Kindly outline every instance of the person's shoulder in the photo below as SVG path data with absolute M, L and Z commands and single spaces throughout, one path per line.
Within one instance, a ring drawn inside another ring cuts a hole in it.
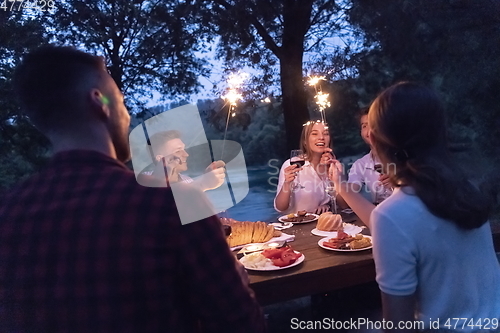
M 42 184 L 42 180 L 47 177 L 43 176 L 43 172 L 38 172 L 23 180 L 18 183 L 13 185 L 7 189 L 2 189 L 0 192 L 0 201 L 2 205 L 7 205 L 8 207 L 10 201 L 16 201 L 21 198 L 30 193 L 32 190 L 39 189 L 40 184 Z
M 364 165 L 371 164 L 372 162 L 372 160 L 371 153 L 369 152 L 355 161 L 354 164 L 360 164 Z
M 427 223 L 422 220 L 429 220 L 429 211 L 417 195 L 416 197 L 413 189 L 409 187 L 401 187 L 395 189 L 392 195 L 377 206 L 374 210 L 374 214 L 384 219 L 392 221 L 400 226 L 404 225 L 408 227 L 412 225 L 417 227 L 423 223 Z
M 355 160 L 352 164 L 350 168 L 350 172 L 357 172 L 364 169 L 371 164 L 371 158 L 370 153 L 367 154 Z
M 166 181 L 162 182 L 152 176 L 140 173 L 136 175 L 132 170 L 117 168 L 106 172 L 100 176 L 106 183 L 106 190 L 109 194 L 118 197 L 123 198 L 137 206 L 146 206 L 152 209 L 159 209 L 163 207 L 171 210 L 175 205 L 174 197 L 171 190 Z
M 371 157 L 369 153 L 358 159 L 353 162 L 349 169 L 349 181 L 351 182 L 356 181 L 363 182 L 365 177 L 365 169 L 370 165 L 370 161 Z

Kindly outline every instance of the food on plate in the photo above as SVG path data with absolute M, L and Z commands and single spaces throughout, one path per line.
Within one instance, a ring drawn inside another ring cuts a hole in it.
M 262 255 L 261 252 L 256 252 L 247 255 L 241 258 L 240 261 L 245 267 L 249 268 L 258 269 L 262 269 L 274 267 L 274 266 L 271 260 Z
M 353 249 L 359 249 L 367 247 L 372 246 L 372 244 L 370 238 L 366 237 L 362 237 L 361 239 L 357 239 L 349 243 L 350 248 Z
M 288 214 L 285 218 L 280 218 L 280 221 L 285 222 L 290 222 L 294 223 L 301 222 L 305 222 L 314 220 L 317 216 L 313 214 L 309 214 L 304 210 L 301 211 L 298 211 L 295 215 L 295 213 Z
M 236 221 L 236 220 L 229 218 L 221 218 L 222 224 L 231 226 L 231 235 L 227 239 L 229 246 L 233 247 L 253 243 L 260 243 L 269 241 L 274 235 L 276 231 L 273 226 L 263 222 Z
M 289 246 L 284 247 L 272 249 L 265 249 L 262 253 L 263 256 L 271 260 L 275 266 L 281 267 L 285 267 L 295 263 L 296 260 L 302 256 L 302 253 L 297 253 Z
M 350 236 L 346 233 L 343 230 L 343 228 L 339 228 L 337 232 L 337 237 L 329 239 L 328 241 L 323 242 L 323 245 L 334 249 L 350 249 L 348 244 L 352 241 L 354 241 L 355 237 Z
M 304 216 L 308 213 L 306 212 L 308 211 L 302 210 L 297 212 L 297 216 Z
M 280 237 L 282 234 L 283 233 L 279 230 L 277 230 L 275 229 L 273 233 L 272 237 Z
M 356 249 L 360 249 L 372 246 L 371 239 L 360 234 L 355 235 L 354 237 L 350 236 L 343 231 L 343 228 L 340 228 L 337 232 L 337 237 L 328 240 L 323 242 L 323 246 L 329 247 L 333 249 L 350 250 Z
M 318 220 L 317 224 L 316 229 L 323 231 L 334 231 L 342 227 L 342 220 L 341 215 L 337 214 L 334 214 L 330 212 L 326 212 L 321 214 Z
M 250 254 L 243 257 L 240 260 L 246 268 L 260 269 L 272 267 L 285 267 L 291 265 L 297 261 L 302 255 L 301 253 L 297 253 L 289 246 L 280 248 L 266 249 L 263 251 Z

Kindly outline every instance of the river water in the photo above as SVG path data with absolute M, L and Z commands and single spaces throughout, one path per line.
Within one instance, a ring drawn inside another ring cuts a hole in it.
M 265 166 L 260 167 L 248 167 L 247 171 L 249 186 L 249 192 L 245 198 L 233 207 L 228 209 L 225 213 L 225 216 L 241 221 L 262 221 L 273 222 L 273 221 L 279 213 L 274 208 L 274 200 L 278 175 L 276 167 Z

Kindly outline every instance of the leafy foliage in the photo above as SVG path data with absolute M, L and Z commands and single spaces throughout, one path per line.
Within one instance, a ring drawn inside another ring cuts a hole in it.
M 138 107 L 138 111 L 144 111 L 146 102 L 152 98 L 152 91 L 155 90 L 167 97 L 175 98 L 179 95 L 185 95 L 196 92 L 198 88 L 198 76 L 207 74 L 204 61 L 194 55 L 200 40 L 196 34 L 197 26 L 193 24 L 193 9 L 189 2 L 181 1 L 120 0 L 116 1 L 98 0 L 72 0 L 57 2 L 57 12 L 53 15 L 54 37 L 74 45 L 81 45 L 87 50 L 105 55 L 110 73 L 129 101 L 134 102 L 129 106 Z
M 20 111 L 12 90 L 12 77 L 15 67 L 24 53 L 41 45 L 47 40 L 40 19 L 22 17 L 20 12 L 10 12 L 0 11 L 0 188 L 7 188 L 16 182 L 32 173 L 44 163 L 46 154 L 49 148 L 48 140 L 39 133 L 29 122 L 27 118 Z
M 285 140 L 283 140 L 285 133 L 283 127 L 284 118 L 280 104 L 275 101 L 272 103 L 249 102 L 245 105 L 240 107 L 236 110 L 236 116 L 230 118 L 226 139 L 235 141 L 241 144 L 248 165 L 265 165 L 270 159 L 278 159 L 283 160 L 286 156 Z M 225 125 L 227 114 L 227 108 L 221 100 L 210 101 L 209 99 L 204 101 L 198 101 L 198 107 L 204 124 L 206 135 L 209 140 L 215 139 L 220 140 L 224 138 Z M 215 122 L 213 118 L 219 119 Z
M 358 90 L 365 103 L 371 100 L 380 89 L 400 80 L 412 80 L 422 82 L 433 87 L 441 93 L 449 112 L 449 119 L 453 129 L 452 135 L 455 141 L 464 141 L 475 142 L 486 148 L 498 138 L 500 121 L 498 110 L 500 101 L 496 91 L 500 84 L 500 55 L 497 46 L 500 42 L 500 5 L 498 1 L 490 0 L 467 1 L 447 0 L 427 1 L 423 0 L 383 1 L 355 0 L 349 14 L 349 21 L 359 29 L 359 36 L 364 38 L 366 48 L 357 55 L 357 67 L 359 75 Z M 498 145 L 494 149 L 498 155 Z
M 272 80 L 274 67 L 279 64 L 280 72 L 280 81 L 287 142 L 289 149 L 296 146 L 298 142 L 303 123 L 308 120 L 307 102 L 303 79 L 303 56 L 305 51 L 322 49 L 322 39 L 330 35 L 341 27 L 338 18 L 341 7 L 333 0 L 292 0 L 282 1 L 260 0 L 218 0 L 212 1 L 198 0 L 203 25 L 207 27 L 207 32 L 219 36 L 219 55 L 237 67 L 243 65 L 259 67 L 264 72 L 262 83 L 267 84 Z

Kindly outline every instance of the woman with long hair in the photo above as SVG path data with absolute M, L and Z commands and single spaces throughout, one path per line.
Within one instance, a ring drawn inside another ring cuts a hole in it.
M 384 318 L 395 323 L 405 321 L 422 320 L 426 329 L 458 329 L 462 331 L 486 331 L 485 323 L 489 321 L 490 330 L 500 316 L 500 266 L 495 254 L 490 227 L 487 221 L 490 209 L 490 200 L 464 174 L 452 159 L 447 147 L 445 113 L 438 97 L 433 91 L 418 84 L 403 82 L 390 87 L 381 93 L 372 104 L 369 111 L 370 139 L 395 190 L 393 195 L 376 207 L 351 191 L 347 184 L 340 184 L 339 175 L 340 164 L 335 161 L 336 168 L 331 168 L 330 175 L 348 204 L 368 222 L 373 236 L 373 253 L 377 273 L 376 278 L 382 293 L 383 312 Z M 458 327 L 453 318 L 462 318 Z M 468 319 L 463 326 L 463 317 Z
M 325 182 L 328 181 L 328 165 L 325 163 L 333 157 L 332 153 L 330 135 L 328 127 L 326 123 L 319 121 L 309 121 L 304 125 L 301 136 L 300 143 L 300 147 L 305 155 L 305 163 L 303 167 L 299 167 L 296 165 L 291 165 L 290 160 L 286 160 L 280 170 L 276 196 L 274 201 L 275 209 L 281 212 L 286 213 L 296 212 L 302 210 L 319 214 L 328 211 L 329 198 L 325 191 Z M 300 186 L 296 183 L 297 175 Z

